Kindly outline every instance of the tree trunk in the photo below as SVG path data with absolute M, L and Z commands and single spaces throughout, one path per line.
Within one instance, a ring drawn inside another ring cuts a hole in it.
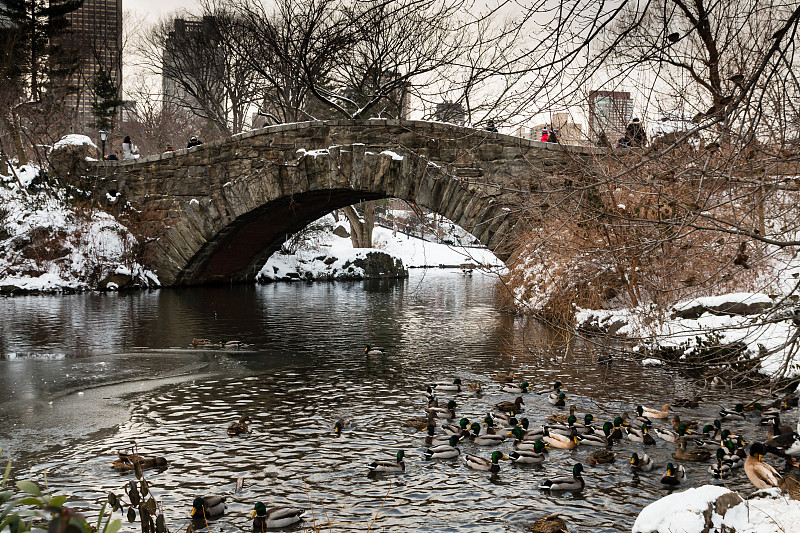
M 352 243 L 354 248 L 372 248 L 372 239 L 375 217 L 375 206 L 373 201 L 365 202 L 365 212 L 364 221 L 361 220 L 358 214 L 352 206 L 348 206 L 342 209 L 350 222 L 351 230 L 350 234 Z

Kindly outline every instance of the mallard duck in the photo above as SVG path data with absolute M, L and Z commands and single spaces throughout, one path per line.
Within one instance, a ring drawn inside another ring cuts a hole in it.
M 252 422 L 251 418 L 247 415 L 242 415 L 237 422 L 232 423 L 227 429 L 227 434 L 233 436 L 238 435 L 249 432 L 247 423 Z
M 577 409 L 576 405 L 571 405 L 569 414 L 558 413 L 552 414 L 546 418 L 554 423 L 564 424 L 568 424 L 569 416 L 575 416 Z
M 636 407 L 637 416 L 633 420 L 632 424 L 640 425 L 644 424 L 648 424 L 652 425 L 652 421 L 644 414 L 644 407 L 640 405 Z
M 539 487 L 540 489 L 554 491 L 580 491 L 585 487 L 585 483 L 581 475 L 583 468 L 582 464 L 578 463 L 573 466 L 573 475 L 570 477 L 559 477 L 545 480 Z
M 766 452 L 763 444 L 756 442 L 751 445 L 750 454 L 745 463 L 744 469 L 747 476 L 751 483 L 758 489 L 763 489 L 771 487 L 777 487 L 780 482 L 781 477 L 775 469 L 770 465 L 761 461 Z
M 499 451 L 492 452 L 491 459 L 484 458 L 470 454 L 465 455 L 465 461 L 468 467 L 477 470 L 495 473 L 499 472 L 500 468 L 498 461 L 501 459 L 506 459 L 508 458 Z
M 483 422 L 486 426 L 487 427 L 486 432 L 488 434 L 494 434 L 496 433 L 493 416 L 489 415 L 488 415 L 484 418 Z
M 472 391 L 478 393 L 482 393 L 482 387 L 481 383 L 477 382 L 471 382 L 467 384 L 467 389 L 468 391 Z
M 595 429 L 590 423 L 597 420 L 593 415 L 587 413 L 584 417 L 584 422 L 582 423 L 575 421 L 573 425 L 578 433 L 579 435 L 583 435 L 595 433 Z
M 448 444 L 450 439 L 451 435 L 435 435 L 435 430 L 436 428 L 434 424 L 429 424 L 427 428 L 427 433 L 424 439 L 425 444 L 430 445 L 435 445 Z
M 225 349 L 232 350 L 236 350 L 248 347 L 249 345 L 241 341 L 237 340 L 230 340 L 222 339 L 219 344 Z
M 515 399 L 515 402 L 506 401 L 500 402 L 494 405 L 499 411 L 506 412 L 521 412 L 521 405 L 524 405 L 524 399 L 520 396 Z
M 517 426 L 519 422 L 515 416 L 514 410 L 507 413 L 498 413 L 493 415 L 493 419 L 495 420 L 504 426 L 508 427 L 512 427 Z
M 679 448 L 675 451 L 673 455 L 676 459 L 684 461 L 703 461 L 709 458 L 711 455 L 709 451 L 705 449 L 697 449 L 687 450 L 686 445 L 686 440 L 682 438 L 677 441 Z
M 671 462 L 667 464 L 667 468 L 666 472 L 662 477 L 660 481 L 663 484 L 672 486 L 676 486 L 682 483 L 685 479 L 686 475 L 684 467 L 680 465 L 674 466 Z
M 452 424 L 443 424 L 441 427 L 445 433 L 449 436 L 456 435 L 460 437 L 468 436 L 470 422 L 467 418 L 461 418 L 458 425 Z
M 552 393 L 548 398 L 549 403 L 555 406 L 561 407 L 565 406 L 566 396 L 562 391 L 558 393 Z
M 565 449 L 575 449 L 578 445 L 577 434 L 574 433 L 569 437 L 557 434 L 550 434 L 548 428 L 545 428 L 545 433 L 542 440 L 552 448 Z
M 202 347 L 213 346 L 214 344 L 211 340 L 203 338 L 193 338 L 191 342 L 192 347 Z
M 695 421 L 691 421 L 683 422 L 679 415 L 675 415 L 672 420 L 672 427 L 676 432 L 682 423 L 688 430 L 690 430 L 698 427 L 698 423 Z
M 680 438 L 686 435 L 691 433 L 684 424 L 680 424 L 677 431 L 673 431 L 669 429 L 665 428 L 654 428 L 654 433 L 660 438 L 668 442 L 676 442 Z
M 554 513 L 538 519 L 530 526 L 530 531 L 534 533 L 570 533 L 566 523 L 563 519 L 561 519 L 557 513 Z
M 612 431 L 610 437 L 615 440 L 621 440 L 624 435 L 622 430 L 624 423 L 622 417 L 617 416 L 614 420 L 612 426 Z
M 401 422 L 401 425 L 405 427 L 409 427 L 420 430 L 425 430 L 433 418 L 432 416 L 421 416 L 419 417 L 414 417 L 406 419 Z
M 739 448 L 733 441 L 729 440 L 724 443 L 725 454 L 725 461 L 734 469 L 743 467 L 746 459 L 746 455 L 743 448 Z
M 345 418 L 339 418 L 334 425 L 334 432 L 338 437 L 344 429 L 349 429 L 351 426 L 350 420 Z
M 612 446 L 613 440 L 609 438 L 612 430 L 612 424 L 609 422 L 605 422 L 602 430 L 603 434 L 595 433 L 594 434 L 578 435 L 578 439 L 581 445 L 600 446 Z
M 303 509 L 288 507 L 276 507 L 267 509 L 264 503 L 257 502 L 251 515 L 253 519 L 253 531 L 263 531 L 264 529 L 279 528 L 283 528 L 296 523 L 302 520 L 301 515 L 306 511 Z
M 571 415 L 568 418 L 568 422 L 566 425 L 562 424 L 552 424 L 547 427 L 551 433 L 556 434 L 567 436 L 571 436 L 573 432 L 577 434 L 577 430 L 574 426 L 576 420 L 575 416 Z
M 724 408 L 719 411 L 719 416 L 721 420 L 745 420 L 744 405 L 738 402 L 735 406 L 733 411 L 728 410 Z
M 694 443 L 698 448 L 710 451 L 713 450 L 715 451 L 721 444 L 720 441 L 711 439 L 694 439 Z
M 708 471 L 715 479 L 724 479 L 730 476 L 732 469 L 731 465 L 726 460 L 726 453 L 724 448 L 718 448 L 716 455 L 717 463 L 709 467 Z
M 405 472 L 404 454 L 404 450 L 399 450 L 396 455 L 396 461 L 376 459 L 367 465 L 369 469 L 370 473 L 399 472 Z
M 428 407 L 428 415 L 438 418 L 455 419 L 456 415 L 455 410 L 458 406 L 454 400 L 450 400 L 448 403 L 446 408 L 434 407 Z
M 616 455 L 616 453 L 609 450 L 600 449 L 594 451 L 588 456 L 587 461 L 590 464 L 596 465 L 599 464 L 605 464 L 613 462 Z
M 789 441 L 794 433 L 794 429 L 788 424 L 781 424 L 779 415 L 772 418 L 772 425 L 769 426 L 766 436 L 767 445 L 776 445 L 780 446 L 784 443 Z M 781 438 L 781 436 L 789 436 L 789 440 L 785 437 Z M 779 444 L 772 444 L 770 441 L 773 441 Z
M 450 444 L 434 446 L 425 450 L 423 453 L 423 457 L 427 460 L 436 459 L 448 459 L 456 457 L 460 454 L 460 450 L 457 446 L 459 440 L 459 436 L 451 436 L 449 443 Z
M 194 519 L 209 518 L 220 516 L 225 513 L 225 497 L 213 495 L 207 495 L 202 497 L 198 497 L 193 500 L 190 516 Z
M 638 471 L 648 472 L 652 470 L 654 466 L 652 459 L 648 455 L 644 453 L 640 456 L 636 453 L 633 453 L 631 459 L 631 469 Z
M 562 384 L 560 381 L 555 381 L 551 389 L 546 389 L 542 391 L 536 393 L 542 395 L 547 394 L 556 393 L 561 392 Z
M 515 394 L 528 393 L 528 382 L 522 382 L 521 384 L 517 385 L 513 383 L 507 383 L 500 389 L 504 392 Z
M 513 381 L 516 375 L 513 371 L 510 371 L 505 373 L 498 373 L 491 376 L 491 379 L 503 383 L 509 383 Z
M 665 419 L 669 417 L 669 413 L 672 409 L 669 404 L 663 404 L 661 411 L 649 408 L 643 407 L 642 415 L 650 419 Z
M 716 419 L 712 425 L 707 424 L 703 426 L 702 430 L 703 438 L 713 440 L 718 442 L 721 437 L 721 424 L 720 420 Z
M 642 443 L 646 445 L 655 445 L 655 440 L 649 433 L 648 424 L 642 424 L 641 429 L 632 428 L 626 428 L 626 434 L 628 439 L 632 442 Z
M 697 408 L 699 404 L 698 397 L 696 396 L 692 398 L 677 398 L 672 402 L 676 407 L 689 408 Z
M 540 426 L 526 430 L 518 426 L 513 428 L 512 428 L 508 435 L 513 435 L 516 441 L 532 443 L 542 440 L 545 432 L 544 426 Z
M 461 392 L 461 379 L 456 377 L 452 383 L 442 382 L 436 383 L 431 386 L 437 391 L 456 392 Z
M 520 449 L 510 452 L 508 456 L 511 461 L 515 463 L 536 464 L 541 464 L 544 460 L 546 456 L 546 450 L 547 448 L 543 442 L 539 441 L 534 441 L 531 449 L 526 450 Z
M 469 440 L 478 445 L 483 446 L 492 446 L 501 444 L 505 440 L 505 436 L 496 434 L 492 434 L 480 435 L 480 424 L 474 422 L 470 427 L 471 431 L 468 435 Z
M 387 354 L 387 350 L 381 347 L 373 346 L 367 344 L 365 350 L 365 354 L 370 355 L 378 356 L 379 355 L 385 355 Z
M 137 463 L 142 469 L 151 468 L 166 468 L 168 465 L 168 461 L 163 457 L 146 458 L 133 454 L 134 455 L 129 455 L 124 458 L 121 457 L 111 463 L 113 469 L 120 471 L 135 470 Z

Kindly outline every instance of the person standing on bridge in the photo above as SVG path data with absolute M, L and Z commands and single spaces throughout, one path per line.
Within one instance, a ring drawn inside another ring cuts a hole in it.
M 196 137 L 198 136 L 192 136 L 190 139 L 189 143 L 187 144 L 187 148 L 192 148 L 190 147 L 198 146 L 204 144 Z
M 139 158 L 139 153 L 138 148 L 132 142 L 130 136 L 126 136 L 123 141 L 122 145 L 123 155 L 122 160 L 133 160 Z
M 640 147 L 644 147 L 647 140 L 646 133 L 641 123 L 638 118 L 634 118 L 631 123 L 627 125 L 625 137 L 627 140 L 627 146 Z
M 547 142 L 548 140 L 548 129 L 546 125 L 542 130 L 541 135 L 540 141 L 543 142 Z

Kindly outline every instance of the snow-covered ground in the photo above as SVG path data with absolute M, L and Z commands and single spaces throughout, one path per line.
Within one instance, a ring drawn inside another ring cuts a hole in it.
M 327 215 L 310 225 L 319 229 L 292 253 L 286 254 L 279 252 L 272 255 L 257 276 L 260 280 L 277 280 L 300 277 L 305 278 L 307 273 L 315 279 L 327 277 L 336 277 L 337 273 L 345 273 L 342 266 L 372 251 L 382 251 L 393 257 L 401 259 L 405 268 L 432 267 L 455 267 L 468 263 L 473 264 L 482 269 L 499 272 L 505 268 L 502 262 L 498 259 L 486 248 L 467 248 L 459 246 L 435 243 L 408 236 L 398 232 L 394 236 L 392 230 L 379 226 L 374 229 L 373 236 L 374 249 L 353 249 L 350 237 L 340 237 L 332 233 L 336 226 L 343 227 L 349 234 L 349 224 L 346 220 L 334 221 L 333 215 Z M 454 234 L 460 236 L 460 228 L 453 227 Z M 449 229 L 452 225 L 448 222 L 443 225 Z
M 727 488 L 714 485 L 707 485 L 668 495 L 650 504 L 641 511 L 632 529 L 633 533 L 701 533 L 707 531 L 729 531 L 739 533 L 773 533 L 798 531 L 800 522 L 800 501 L 791 500 L 778 489 L 760 491 L 756 497 L 743 501 Z M 719 497 L 728 500 L 726 505 L 715 505 Z
M 116 289 L 118 280 L 130 277 L 139 285 L 158 286 L 158 278 L 133 259 L 133 251 L 136 245 L 136 239 L 108 213 L 88 207 L 85 201 L 79 202 L 66 191 L 44 187 L 34 190 L 29 187 L 38 174 L 36 167 L 27 165 L 14 169 L 10 176 L 0 176 L 0 285 L 6 293 L 18 290 L 29 292 L 57 292 L 96 289 Z M 66 145 L 72 145 L 83 139 L 65 139 Z

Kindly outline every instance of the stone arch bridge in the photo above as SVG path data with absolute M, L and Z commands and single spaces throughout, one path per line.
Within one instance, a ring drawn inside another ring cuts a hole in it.
M 527 219 L 519 215 L 531 206 L 524 205 L 529 191 L 554 190 L 561 186 L 545 187 L 547 181 L 563 183 L 565 175 L 583 174 L 598 150 L 586 147 L 563 146 L 435 122 L 384 120 L 350 121 L 296 123 L 267 127 L 195 147 L 124 162 L 106 162 L 96 165 L 93 188 L 100 198 L 117 196 L 116 205 L 130 203 L 146 222 L 133 230 L 149 237 L 144 260 L 166 286 L 252 281 L 269 256 L 291 235 L 324 214 L 361 201 L 395 197 L 439 213 L 464 228 L 505 261 L 515 249 L 515 234 L 524 228 Z

